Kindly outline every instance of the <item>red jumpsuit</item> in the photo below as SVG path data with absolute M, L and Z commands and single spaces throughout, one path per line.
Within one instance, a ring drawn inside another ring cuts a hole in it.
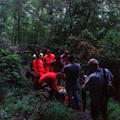
M 57 91 L 56 79 L 57 73 L 51 72 L 49 72 L 45 74 L 39 79 L 39 84 L 41 84 L 46 83 L 50 85 L 52 91 Z
M 41 77 L 44 73 L 44 68 L 42 60 L 39 58 L 38 60 L 37 58 L 33 60 L 32 64 L 32 68 L 34 71 L 36 76 L 37 76 Z
M 50 72 L 50 65 L 54 59 L 55 55 L 50 53 L 48 55 L 47 53 L 44 57 L 44 63 L 45 69 L 45 73 Z

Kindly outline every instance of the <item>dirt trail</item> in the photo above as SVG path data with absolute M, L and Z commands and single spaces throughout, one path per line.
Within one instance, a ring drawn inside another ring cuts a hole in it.
M 75 111 L 76 113 L 79 117 L 80 118 L 76 120 L 91 120 L 90 113 L 86 108 L 85 112 L 79 111 Z
M 83 113 L 83 117 L 82 120 L 91 120 L 90 114 L 88 110 L 87 110 Z

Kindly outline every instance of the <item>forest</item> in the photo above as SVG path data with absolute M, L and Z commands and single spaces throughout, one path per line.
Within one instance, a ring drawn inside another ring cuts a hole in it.
M 56 99 L 48 100 L 48 92 L 44 90 L 34 91 L 32 87 L 32 83 L 31 79 L 27 79 L 25 76 L 26 71 L 30 70 L 30 65 L 32 60 L 32 56 L 36 51 L 39 47 L 44 54 L 45 49 L 50 49 L 56 56 L 62 54 L 65 49 L 66 49 L 74 56 L 76 60 L 81 66 L 81 74 L 88 74 L 87 61 L 91 58 L 95 58 L 99 60 L 101 68 L 107 68 L 113 73 L 114 77 L 113 83 L 115 88 L 115 96 L 109 100 L 108 105 L 108 114 L 109 120 L 120 120 L 120 53 L 120 0 L 0 0 L 0 67 L 0 119 L 3 120 L 79 120 L 77 119 L 86 120 L 90 120 L 89 111 L 89 98 L 87 98 L 87 113 L 77 112 L 68 108 L 60 103 Z M 80 89 L 79 94 L 82 94 Z M 82 101 L 81 95 L 80 96 L 80 100 Z

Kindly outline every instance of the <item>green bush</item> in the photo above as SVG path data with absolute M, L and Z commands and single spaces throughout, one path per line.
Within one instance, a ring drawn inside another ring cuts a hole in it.
M 8 90 L 9 92 L 8 88 L 16 86 L 21 87 L 21 86 L 26 84 L 26 79 L 21 73 L 21 61 L 20 56 L 16 54 L 12 54 L 8 51 L 6 50 L 0 49 L 0 59 L 1 57 L 0 62 L 0 99 L 1 97 L 0 101 L 2 101 L 7 94 Z
M 75 113 L 74 114 L 72 109 L 69 109 L 62 105 L 56 102 L 55 101 L 52 107 L 47 109 L 46 114 L 47 115 L 47 119 L 44 120 L 50 120 L 48 119 L 53 120 L 77 120 L 78 117 Z
M 32 94 L 27 95 L 26 96 L 22 90 L 22 94 L 21 95 L 21 90 L 19 90 L 15 88 L 12 90 L 13 94 L 12 94 L 6 98 L 1 106 L 0 111 L 1 115 L 0 113 L 0 118 L 2 119 L 6 119 L 8 120 L 15 117 L 24 119 L 26 120 L 28 118 L 34 118 L 34 117 L 38 112 L 37 113 L 38 107 L 40 107 L 39 102 L 39 100 L 38 102 L 39 98 L 36 98 L 35 94 L 31 95 Z M 20 95 L 22 96 L 19 96 Z
M 108 104 L 108 114 L 109 120 L 120 120 L 120 105 L 115 101 L 111 99 Z
M 1 73 L 5 73 L 3 74 L 8 78 L 7 81 L 10 80 L 17 81 L 20 77 L 21 67 L 20 63 L 20 59 L 18 55 L 15 54 L 11 55 L 13 54 L 8 54 L 6 55 L 1 57 L 0 64 L 1 62 L 0 66 L 2 69 L 0 71 Z
M 21 91 L 15 88 L 13 89 L 12 90 L 13 94 L 10 95 L 5 99 L 0 108 L 0 119 L 10 120 L 11 119 L 17 117 L 15 118 L 20 118 L 26 120 L 30 119 L 33 120 L 67 120 L 77 120 L 78 116 L 75 112 L 71 109 L 66 108 L 64 105 L 62 105 L 56 101 L 51 101 L 43 97 L 45 96 L 39 94 L 43 94 L 43 91 L 40 92 L 40 91 L 35 92 L 31 90 L 29 92 L 26 96 L 24 93 L 24 91 Z M 45 92 L 44 93 L 45 95 Z
M 6 83 L 4 82 L 9 83 L 13 85 L 17 85 L 21 83 L 21 82 L 25 80 L 25 79 L 21 74 L 21 67 L 22 69 L 21 65 L 21 61 L 20 56 L 16 54 L 12 54 L 8 51 L 2 50 L 4 49 L 0 49 L 0 58 L 1 56 L 0 63 L 0 69 L 1 67 L 0 72 L 0 79 L 1 77 L 0 81 Z

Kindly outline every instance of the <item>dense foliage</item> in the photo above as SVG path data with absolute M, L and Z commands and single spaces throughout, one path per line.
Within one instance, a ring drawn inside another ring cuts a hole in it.
M 44 90 L 44 96 L 42 92 L 43 91 L 36 92 L 29 89 L 28 88 L 24 89 L 20 89 L 14 88 L 14 90 L 12 90 L 13 94 L 9 95 L 4 101 L 2 106 L 1 104 L 0 113 L 0 118 L 3 119 L 9 120 L 12 119 L 29 120 L 27 119 L 38 120 L 40 119 L 45 120 L 49 120 L 47 119 L 56 120 L 62 120 L 60 119 L 69 120 L 77 120 L 78 117 L 77 114 L 74 113 L 72 109 L 67 109 L 67 108 L 56 101 L 51 101 L 47 98 L 44 97 L 48 97 L 46 92 Z
M 43 104 L 41 102 L 41 97 L 36 96 L 36 93 L 31 90 L 30 85 L 30 81 L 26 81 L 25 77 L 22 76 L 21 71 L 23 67 L 22 63 L 30 65 L 31 56 L 36 50 L 38 48 L 44 49 L 49 48 L 56 54 L 62 54 L 63 49 L 68 49 L 70 53 L 75 56 L 77 62 L 81 64 L 82 68 L 82 72 L 86 74 L 88 72 L 86 64 L 88 60 L 93 57 L 97 58 L 100 62 L 100 66 L 109 68 L 113 73 L 115 78 L 114 83 L 116 91 L 116 99 L 119 100 L 120 98 L 120 58 L 120 13 L 119 0 L 55 0 L 0 0 L 0 65 L 0 103 L 3 103 L 0 106 L 0 119 L 14 119 L 18 118 L 21 119 L 25 119 L 29 118 L 34 120 L 43 118 L 46 120 L 50 118 L 53 119 L 53 116 L 56 120 L 63 119 L 75 120 L 73 119 L 78 116 L 74 113 L 70 113 L 73 111 L 67 109 L 63 106 L 57 103 L 53 103 L 49 101 Z M 119 112 L 120 106 L 113 100 L 109 102 L 109 120 L 116 119 L 120 119 Z M 25 88 L 29 86 L 29 89 Z
M 7 94 L 9 88 L 11 88 L 15 86 L 18 87 L 22 87 L 20 86 L 24 85 L 24 83 L 26 80 L 21 73 L 21 67 L 22 67 L 20 63 L 21 63 L 20 56 L 19 56 L 16 54 L 12 54 L 8 51 L 6 51 L 2 49 L 0 49 L 0 69 L 1 67 L 0 72 L 0 95 L 1 99 L 0 99 L 1 101 L 3 96 L 4 98 L 5 94 Z
M 107 1 L 99 0 L 2 0 L 0 3 L 0 16 L 1 14 L 0 23 L 0 36 L 9 39 L 9 41 L 13 44 L 18 44 L 16 43 L 23 44 L 35 44 L 35 45 L 40 44 L 47 46 L 55 44 L 57 48 L 65 48 L 65 42 L 70 35 L 77 36 L 84 30 L 87 29 L 99 40 L 103 38 L 109 31 L 113 29 L 118 31 L 120 29 L 119 18 L 119 1 L 117 0 L 112 1 L 112 0 Z
M 108 108 L 109 120 L 114 120 L 112 119 L 119 120 L 120 118 L 120 105 L 116 102 L 114 100 L 110 100 L 109 103 Z

